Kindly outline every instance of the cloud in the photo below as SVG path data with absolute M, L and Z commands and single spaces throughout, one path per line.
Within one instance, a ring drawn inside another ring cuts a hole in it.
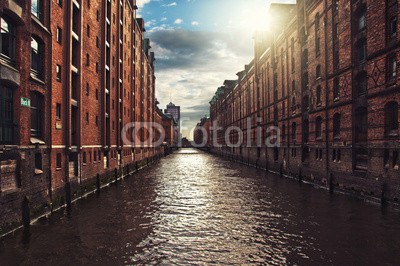
M 152 20 L 145 22 L 145 27 L 150 27 L 148 28 L 153 27 L 154 27 L 157 21 L 153 19 L 154 20 Z
M 179 24 L 183 23 L 183 20 L 180 18 L 176 19 L 174 22 L 175 24 Z
M 200 23 L 197 21 L 192 21 L 191 25 L 194 26 L 198 26 Z
M 171 2 L 173 3 L 161 5 L 164 7 L 170 7 L 177 6 L 177 3 L 175 2 Z
M 159 20 L 162 22 L 166 21 L 167 19 L 167 17 L 163 17 Z
M 149 3 L 150 2 L 152 1 L 150 0 L 137 0 L 137 2 L 136 3 L 139 8 L 142 8 L 144 5 Z
M 225 79 L 236 79 L 236 73 L 244 69 L 244 64 L 250 63 L 253 53 L 252 49 L 253 45 L 251 39 L 241 38 L 240 34 L 202 31 L 193 31 L 181 29 L 169 29 L 155 30 L 153 27 L 152 31 L 148 32 L 148 36 L 152 41 L 152 49 L 155 53 L 156 57 L 155 73 L 157 78 L 156 82 L 157 92 L 157 97 L 160 102 L 160 108 L 165 108 L 165 106 L 170 100 L 181 107 L 182 112 L 181 116 L 189 120 L 184 123 L 182 132 L 184 136 L 191 138 L 190 133 L 190 129 L 195 126 L 204 115 L 209 114 L 209 102 L 213 96 L 217 88 L 222 85 Z

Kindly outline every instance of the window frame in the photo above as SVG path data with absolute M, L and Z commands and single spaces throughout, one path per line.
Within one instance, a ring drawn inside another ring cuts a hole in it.
M 44 48 L 41 39 L 35 36 L 31 36 L 31 74 L 32 74 L 37 78 L 42 79 L 44 75 Z M 33 47 L 34 41 L 37 45 L 37 47 Z
M 0 85 L 0 130 L 1 128 L 0 137 L 0 144 L 13 144 L 14 142 L 14 90 L 11 88 L 6 86 Z
M 31 92 L 31 107 L 30 105 L 31 113 L 31 117 L 30 136 L 33 137 L 40 138 L 44 136 L 44 105 L 44 96 L 37 92 Z M 34 117 L 36 114 L 37 118 L 35 119 Z

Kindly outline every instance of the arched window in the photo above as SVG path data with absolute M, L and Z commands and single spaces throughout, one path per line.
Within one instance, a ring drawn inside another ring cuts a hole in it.
M 384 109 L 385 115 L 385 137 L 397 137 L 398 135 L 399 123 L 398 114 L 399 110 L 399 106 L 397 102 L 392 101 L 386 104 Z
M 14 107 L 13 106 L 13 93 L 12 89 L 4 86 L 0 86 L 0 144 L 12 144 L 13 142 L 14 131 L 13 114 Z
M 0 53 L 2 56 L 4 58 L 12 61 L 15 60 L 15 43 L 16 33 L 15 26 L 10 22 L 9 18 L 5 17 L 1 17 L 1 28 L 0 49 Z
M 43 96 L 40 94 L 36 92 L 32 92 L 31 95 L 31 136 L 38 137 L 42 137 L 43 135 L 43 131 L 44 111 L 44 105 Z
M 43 77 L 43 45 L 39 38 L 33 37 L 31 39 L 31 68 L 32 72 L 36 77 L 41 78 Z
M 316 119 L 316 129 L 315 133 L 316 135 L 316 139 L 319 140 L 322 138 L 322 119 L 319 115 Z
M 336 139 L 340 138 L 341 124 L 341 115 L 339 113 L 335 113 L 333 117 L 333 137 Z

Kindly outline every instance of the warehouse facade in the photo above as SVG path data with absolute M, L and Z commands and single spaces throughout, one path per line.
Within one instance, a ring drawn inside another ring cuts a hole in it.
M 156 115 L 155 98 L 154 54 L 151 50 L 150 40 L 145 38 L 144 20 L 136 16 L 136 0 L 104 0 L 100 1 L 80 0 L 47 0 L 27 1 L 5 0 L 0 3 L 1 30 L 0 61 L 0 204 L 1 214 L 0 227 L 5 230 L 21 220 L 21 203 L 29 202 L 31 216 L 36 216 L 66 204 L 114 178 L 137 168 L 165 152 L 151 144 L 155 134 L 145 129 L 134 135 L 132 129 L 126 134 L 129 141 L 123 141 L 124 126 L 132 122 L 153 123 Z
M 399 163 L 400 144 L 399 139 L 399 76 L 397 64 L 399 53 L 398 1 L 342 0 L 326 1 L 317 0 L 313 1 L 299 1 L 295 4 L 272 4 L 268 15 L 274 28 L 268 33 L 256 33 L 254 59 L 239 73 L 237 82 L 227 81 L 217 91 L 210 103 L 211 120 L 215 131 L 219 125 L 218 132 L 210 132 L 215 152 L 253 164 L 270 170 L 308 180 L 331 189 L 338 188 L 359 193 L 365 196 L 397 202 L 400 196 Z

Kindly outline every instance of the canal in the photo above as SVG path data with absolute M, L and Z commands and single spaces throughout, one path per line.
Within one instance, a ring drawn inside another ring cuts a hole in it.
M 396 210 L 382 211 L 379 206 L 367 204 L 356 198 L 339 194 L 331 195 L 324 190 L 318 190 L 309 185 L 267 174 L 263 171 L 236 164 L 192 149 L 183 149 L 119 183 L 102 190 L 100 195 L 93 195 L 73 205 L 71 212 L 59 212 L 33 225 L 29 237 L 23 235 L 21 231 L 0 240 L 0 265 L 70 265 L 93 264 L 142 265 L 185 265 L 234 264 L 241 265 L 290 264 L 311 265 L 332 264 L 339 265 L 360 264 L 367 265 L 398 264 L 400 256 L 400 214 Z

